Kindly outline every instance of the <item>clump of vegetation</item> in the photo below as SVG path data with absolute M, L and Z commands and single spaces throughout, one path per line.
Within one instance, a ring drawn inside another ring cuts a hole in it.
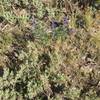
M 1 0 L 0 3 L 0 100 L 17 100 L 15 99 L 22 100 L 99 100 L 100 96 L 100 40 L 99 11 L 100 4 L 99 0 L 68 0 Z

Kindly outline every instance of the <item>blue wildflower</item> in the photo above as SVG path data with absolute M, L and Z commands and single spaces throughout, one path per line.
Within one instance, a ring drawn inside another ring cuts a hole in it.
M 60 23 L 55 20 L 52 20 L 51 24 L 51 28 L 54 29 L 60 26 Z
M 65 26 L 68 25 L 69 21 L 68 17 L 66 15 L 63 19 L 63 23 Z
M 53 30 L 58 27 L 60 28 L 58 29 L 62 29 L 63 28 L 59 26 L 63 26 L 63 23 L 55 20 L 54 18 L 51 22 L 52 35 L 53 38 L 55 38 L 55 37 L 58 32 L 56 34 L 56 30 Z

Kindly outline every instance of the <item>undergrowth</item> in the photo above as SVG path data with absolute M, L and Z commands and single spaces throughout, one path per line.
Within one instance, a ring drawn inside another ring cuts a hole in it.
M 82 0 L 70 0 L 66 3 L 67 0 L 27 0 L 1 0 L 0 3 L 0 100 L 99 100 L 100 98 L 100 24 L 100 13 L 99 8 L 100 0 L 95 0 L 95 3 L 91 0 L 91 4 L 88 0 L 86 2 L 82 2 Z

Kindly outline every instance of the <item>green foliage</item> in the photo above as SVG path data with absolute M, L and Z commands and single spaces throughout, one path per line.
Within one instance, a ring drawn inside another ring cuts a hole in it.
M 74 10 L 77 8 L 79 12 L 70 13 L 66 15 L 65 9 L 63 4 L 60 0 L 56 0 L 56 5 L 53 6 L 48 4 L 48 5 L 44 4 L 41 0 L 1 0 L 0 3 L 0 100 L 17 100 L 15 99 L 22 100 L 67 100 L 99 100 L 100 96 L 100 55 L 100 41 L 99 26 L 98 21 L 99 23 L 99 17 L 96 17 L 99 11 L 92 9 L 94 6 L 90 7 L 86 9 L 80 10 L 78 6 L 72 10 Z M 95 26 L 94 19 L 97 24 Z M 67 19 L 64 20 L 65 16 Z M 93 30 L 91 33 L 91 28 Z M 66 22 L 64 25 L 64 21 Z

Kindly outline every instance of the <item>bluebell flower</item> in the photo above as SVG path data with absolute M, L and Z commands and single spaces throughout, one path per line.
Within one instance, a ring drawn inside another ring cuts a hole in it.
M 56 34 L 57 34 L 55 30 L 54 29 L 63 25 L 63 23 L 55 20 L 54 18 L 51 22 L 52 35 L 53 38 L 55 38 Z
M 51 24 L 51 28 L 54 29 L 60 26 L 60 23 L 55 20 L 52 20 Z
M 63 22 L 64 26 L 68 25 L 69 21 L 68 17 L 66 15 L 63 19 Z

